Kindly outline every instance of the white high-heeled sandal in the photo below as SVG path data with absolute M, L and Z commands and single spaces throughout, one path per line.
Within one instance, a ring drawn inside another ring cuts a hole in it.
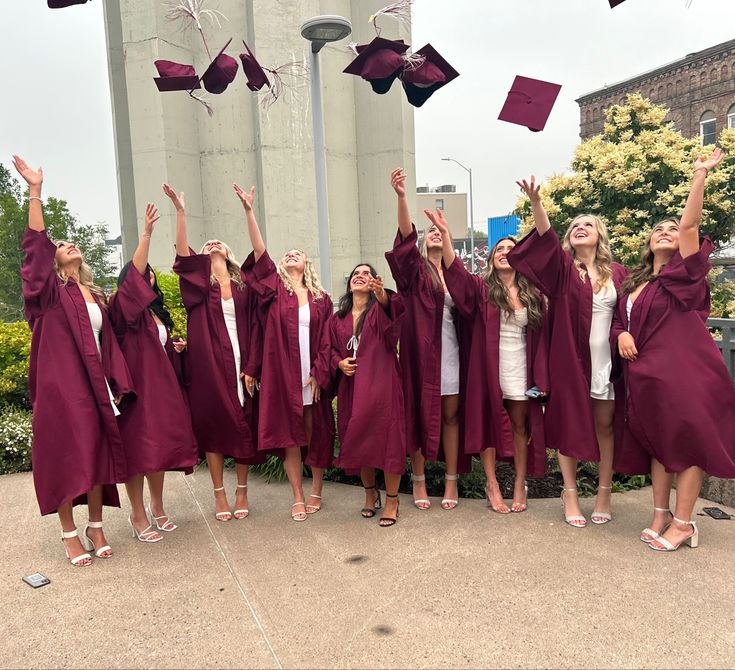
M 227 512 L 215 512 L 215 518 L 217 521 L 224 522 L 231 520 L 232 516 L 232 512 L 227 511 Z M 214 492 L 224 491 L 224 487 L 214 488 Z
M 610 522 L 612 519 L 611 513 L 603 512 L 599 512 L 593 511 L 590 518 L 592 522 L 597 525 L 603 525 Z M 607 490 L 612 490 L 611 486 L 598 486 L 598 492 L 600 489 Z
M 298 522 L 303 522 L 307 520 L 307 515 L 306 511 L 302 512 L 293 512 L 293 508 L 302 505 L 305 511 L 306 505 L 302 502 L 297 502 L 292 505 L 292 511 L 291 515 L 293 521 Z
M 74 558 L 70 558 L 68 550 L 64 542 L 65 539 L 71 539 L 79 536 L 76 527 L 73 531 L 67 531 L 69 532 L 62 531 L 62 544 L 64 545 L 65 555 L 73 567 L 85 567 L 92 564 L 92 556 L 88 553 L 82 554 Z
M 99 548 L 97 548 L 92 540 L 88 537 L 87 532 L 88 528 L 100 529 L 104 526 L 102 521 L 89 521 L 86 526 L 83 534 L 80 538 L 82 544 L 87 551 L 94 551 L 96 557 L 104 559 L 108 559 L 112 557 L 112 550 L 109 545 L 105 545 Z M 106 556 L 101 555 L 107 551 L 111 552 Z
M 249 514 L 249 509 L 245 508 L 246 509 L 235 509 L 233 513 L 234 519 L 240 520 L 246 518 Z M 242 488 L 247 489 L 248 485 L 246 484 L 242 485 L 238 484 L 235 486 L 239 489 Z
M 670 521 L 662 528 L 661 533 L 655 531 L 648 527 L 644 528 L 639 538 L 643 542 L 649 544 L 654 541 L 659 539 L 662 533 L 667 529 L 670 524 Z M 671 513 L 670 508 L 660 508 L 654 507 L 654 511 L 659 511 L 668 512 L 673 518 L 673 514 Z
M 428 499 L 424 499 L 420 498 L 418 499 L 414 499 L 414 504 L 417 509 L 424 511 L 428 510 L 431 506 L 431 501 Z M 411 474 L 411 478 L 412 482 L 426 482 L 426 476 L 424 475 L 416 476 L 418 475 Z
M 318 505 L 306 505 L 305 509 L 307 514 L 313 514 L 318 512 L 321 508 L 321 503 Z M 321 501 L 322 497 L 321 495 L 314 494 L 310 494 L 308 498 L 315 498 Z
M 647 545 L 653 550 L 662 552 L 675 551 L 684 544 L 688 544 L 692 548 L 698 548 L 698 529 L 695 521 L 689 520 L 690 521 L 683 520 L 673 516 L 673 521 L 683 525 L 688 525 L 692 526 L 694 532 L 689 536 L 676 545 L 673 544 L 662 536 L 661 536 Z M 662 546 L 654 546 L 655 542 Z
M 513 513 L 520 513 L 526 511 L 528 508 L 527 499 L 528 501 L 528 486 L 524 484 L 524 489 L 526 500 L 524 503 L 513 502 L 509 510 Z
M 443 498 L 441 502 L 441 508 L 448 511 L 455 509 L 458 505 L 458 499 Z M 456 481 L 460 478 L 458 474 L 453 475 L 445 474 L 445 481 Z
M 146 512 L 151 521 L 151 524 L 156 526 L 154 527 L 159 531 L 172 532 L 179 527 L 172 521 L 168 515 L 157 516 L 159 517 L 154 516 L 150 508 L 151 507 L 146 507 Z M 168 519 L 163 525 L 159 525 L 158 521 L 161 519 Z
M 152 524 L 150 525 L 144 530 L 139 533 L 133 525 L 131 517 L 129 515 L 128 520 L 133 532 L 133 536 L 143 543 L 155 543 L 162 540 L 163 536 L 154 529 Z
M 577 488 L 563 488 L 560 497 L 563 509 L 564 517 L 566 523 L 575 528 L 584 528 L 587 524 L 586 518 L 582 515 L 572 515 L 570 516 L 566 515 L 566 508 L 564 494 L 567 491 L 572 491 L 577 493 Z

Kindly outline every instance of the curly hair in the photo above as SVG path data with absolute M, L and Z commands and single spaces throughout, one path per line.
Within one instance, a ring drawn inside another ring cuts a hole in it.
M 325 296 L 326 292 L 321 285 L 318 274 L 312 262 L 303 250 L 293 249 L 286 252 L 286 254 L 295 251 L 302 255 L 304 259 L 304 263 L 303 284 L 311 294 L 314 300 L 320 300 Z M 278 263 L 277 270 L 280 278 L 284 286 L 291 295 L 294 291 L 294 285 L 283 264 L 283 258 Z
M 103 289 L 95 284 L 93 280 L 93 274 L 91 268 L 87 264 L 82 261 L 79 268 L 79 273 L 78 284 L 85 286 L 90 292 L 99 299 L 104 307 L 107 303 L 107 297 Z M 70 278 L 59 266 L 55 258 L 53 266 L 57 275 L 66 286 Z M 65 243 L 62 241 L 53 241 L 54 245 L 58 248 Z
M 215 242 L 222 245 L 226 253 L 226 267 L 232 283 L 233 283 L 240 289 L 244 289 L 244 284 L 241 277 L 240 266 L 235 259 L 234 254 L 229 246 L 220 240 L 212 239 L 213 240 L 208 240 L 203 244 L 199 253 L 202 254 L 205 248 L 209 245 Z M 213 272 L 210 277 L 210 282 L 215 285 L 218 281 Z
M 577 216 L 571 221 L 563 238 L 562 246 L 565 251 L 571 254 L 579 273 L 580 278 L 583 282 L 586 280 L 587 272 L 582 262 L 577 259 L 575 251 L 571 244 L 571 233 L 576 223 L 583 218 L 591 218 L 595 224 L 598 234 L 595 256 L 595 264 L 598 270 L 598 279 L 593 288 L 595 292 L 599 291 L 602 287 L 607 286 L 611 283 L 613 275 L 611 264 L 613 259 L 606 226 L 601 218 L 592 214 L 585 213 Z
M 489 253 L 486 271 L 482 276 L 487 288 L 487 300 L 495 305 L 509 318 L 514 313 L 511 305 L 507 287 L 499 278 L 493 261 L 498 246 L 502 241 L 510 240 L 514 245 L 518 242 L 513 236 L 507 236 L 497 241 Z M 532 330 L 538 331 L 542 325 L 543 317 L 543 305 L 541 296 L 535 285 L 517 271 L 514 280 L 518 290 L 518 296 L 521 303 L 527 310 L 528 324 Z
M 621 287 L 621 292 L 625 294 L 633 293 L 639 286 L 652 280 L 657 276 L 653 269 L 654 265 L 654 255 L 650 245 L 653 233 L 658 226 L 670 222 L 680 225 L 679 219 L 675 217 L 671 217 L 662 220 L 655 224 L 647 236 L 641 250 L 641 254 L 639 262 L 630 272 L 624 281 Z

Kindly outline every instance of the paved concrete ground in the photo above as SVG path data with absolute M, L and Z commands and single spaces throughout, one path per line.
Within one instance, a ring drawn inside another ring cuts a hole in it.
M 655 554 L 636 538 L 649 519 L 650 490 L 614 496 L 615 521 L 607 526 L 575 530 L 563 524 L 558 500 L 531 501 L 526 514 L 502 516 L 490 512 L 481 501 L 461 501 L 458 510 L 420 512 L 402 495 L 400 524 L 387 530 L 359 517 L 363 491 L 339 484 L 326 484 L 323 510 L 302 524 L 290 520 L 288 486 L 251 480 L 249 519 L 215 523 L 209 474 L 204 469 L 193 476 L 169 475 L 167 502 L 181 528 L 156 545 L 144 545 L 133 538 L 127 525 L 127 510 L 108 512 L 105 526 L 116 556 L 87 568 L 72 568 L 65 563 L 56 517 L 39 518 L 29 475 L 0 476 L 0 507 L 3 512 L 3 554 L 0 593 L 0 667 L 173 668 L 480 668 L 730 668 L 735 666 L 735 582 L 733 575 L 735 523 L 700 517 L 701 544 L 695 551 L 687 547 L 673 554 Z M 46 574 L 53 583 L 35 591 L 20 581 L 21 576 L 37 571 Z M 234 477 L 228 472 L 227 489 L 234 492 Z M 589 513 L 592 500 L 582 505 Z

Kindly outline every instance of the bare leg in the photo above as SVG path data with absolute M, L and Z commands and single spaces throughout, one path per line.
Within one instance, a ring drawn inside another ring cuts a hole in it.
M 703 470 L 696 466 L 691 466 L 677 475 L 677 488 L 675 512 L 674 516 L 678 519 L 687 522 L 691 520 L 696 502 L 700 492 L 704 476 Z M 694 533 L 694 529 L 691 525 L 674 520 L 662 536 L 676 547 Z M 656 544 L 655 540 L 652 544 Z
M 496 450 L 493 448 L 488 448 L 481 453 L 480 457 L 486 476 L 487 481 L 486 486 L 486 494 L 489 506 L 497 513 L 507 514 L 511 511 L 504 502 L 496 476 L 495 468 L 496 460 Z
M 173 530 L 177 527 L 170 519 L 164 510 L 163 499 L 163 490 L 164 486 L 165 472 L 146 473 L 146 477 L 150 496 L 150 510 L 153 516 L 156 517 L 155 522 L 160 528 Z
M 426 510 L 430 508 L 431 504 L 428 497 L 425 480 L 425 459 L 420 450 L 411 455 L 412 482 L 413 490 L 413 496 L 416 507 L 422 510 Z
M 658 534 L 662 532 L 665 526 L 671 522 L 672 518 L 670 511 L 670 497 L 673 480 L 673 475 L 666 472 L 664 466 L 656 460 L 652 458 L 651 471 L 654 511 L 653 518 L 649 529 Z M 651 541 L 656 538 L 644 532 L 640 537 L 645 541 Z
M 291 486 L 295 502 L 292 508 L 292 517 L 297 520 L 304 520 L 306 516 L 304 496 L 302 487 L 303 467 L 301 455 L 301 449 L 298 447 L 285 448 L 284 468 Z
M 234 516 L 238 519 L 242 519 L 248 516 L 249 512 L 248 505 L 248 492 L 247 487 L 249 471 L 249 464 L 235 463 L 237 481 L 235 509 L 238 513 Z
M 135 530 L 138 534 L 144 533 L 151 525 L 146 513 L 143 495 L 143 491 L 144 475 L 135 475 L 128 480 L 125 484 L 127 493 L 131 506 L 130 520 Z M 152 535 L 158 535 L 157 532 Z
M 57 511 L 63 532 L 70 532 L 76 530 L 73 514 L 73 508 L 70 502 L 60 506 Z M 76 537 L 62 540 L 68 553 L 70 560 L 76 557 L 86 553 L 78 536 Z M 78 565 L 89 565 L 93 559 L 81 561 Z
M 576 458 L 571 457 L 558 453 L 558 459 L 563 479 L 563 486 L 566 491 L 563 491 L 562 500 L 564 504 L 564 511 L 565 517 L 582 516 L 581 510 L 576 489 L 576 479 L 578 462 Z M 574 520 L 570 524 L 581 527 L 586 525 L 586 521 Z
M 224 459 L 223 454 L 212 452 L 206 452 L 206 458 L 214 490 L 215 502 L 215 517 L 219 520 L 226 521 L 231 518 L 230 506 L 229 505 L 223 483 Z
M 448 510 L 457 507 L 458 493 L 457 478 L 459 447 L 459 394 L 441 396 L 442 420 L 442 442 L 446 463 L 446 473 L 444 499 L 441 504 L 443 509 Z
M 311 492 L 307 501 L 306 512 L 312 514 L 318 512 L 321 508 L 321 503 L 323 483 L 323 478 L 325 469 L 311 466 L 312 479 Z M 313 411 L 312 406 L 304 406 L 304 423 L 308 444 L 311 445 L 313 430 Z
M 378 525 L 385 526 L 395 525 L 394 524 L 398 517 L 398 511 L 399 503 L 398 494 L 401 478 L 400 474 L 384 472 L 384 476 L 386 485 L 386 497 L 385 508 L 380 521 Z
M 87 495 L 89 517 L 89 521 L 94 522 L 102 522 L 103 500 L 103 490 L 101 484 L 90 490 Z M 102 528 L 89 528 L 86 532 L 97 548 L 110 544 L 107 541 Z M 102 553 L 100 557 L 107 558 L 112 556 L 112 549 Z
M 375 469 L 366 467 L 361 469 L 361 478 L 365 492 L 365 505 L 361 512 L 363 518 L 372 518 L 375 514 L 375 510 L 381 506 L 378 503 L 380 499 L 376 484 Z
M 513 500 L 511 511 L 520 512 L 527 510 L 526 480 L 528 455 L 528 443 L 529 439 L 527 427 L 528 401 L 522 401 L 506 400 L 507 410 L 511 421 L 513 434 L 515 475 Z
M 608 521 L 607 517 L 597 517 L 597 512 L 610 513 L 611 492 L 613 471 L 614 439 L 614 430 L 613 426 L 614 414 L 614 401 L 592 399 L 592 406 L 595 423 L 596 434 L 600 452 L 598 491 L 592 518 L 603 522 Z

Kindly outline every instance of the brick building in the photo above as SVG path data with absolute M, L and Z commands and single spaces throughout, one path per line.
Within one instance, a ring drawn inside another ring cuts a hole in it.
M 714 143 L 715 139 L 725 127 L 735 128 L 735 40 L 730 40 L 626 80 L 583 95 L 576 101 L 580 107 L 580 135 L 583 140 L 602 131 L 606 109 L 615 104 L 623 104 L 628 93 L 638 92 L 647 98 L 670 109 L 669 118 L 684 135 L 692 137 L 701 133 L 704 144 Z

